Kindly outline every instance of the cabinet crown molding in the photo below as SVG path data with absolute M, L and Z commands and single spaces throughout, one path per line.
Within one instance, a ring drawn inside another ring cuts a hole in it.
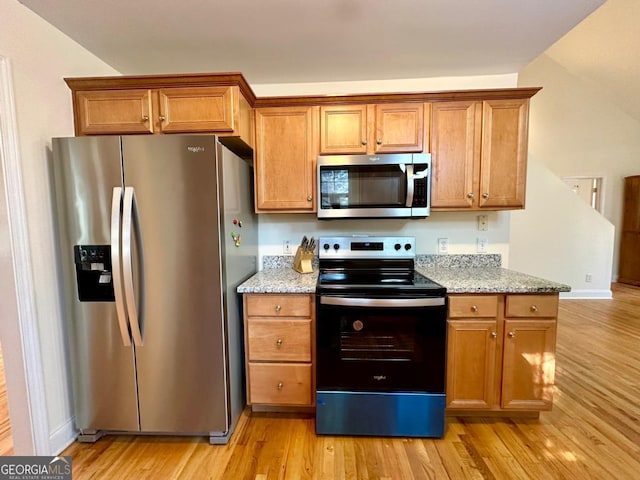
M 257 97 L 241 72 L 222 72 L 220 73 L 199 73 L 123 76 L 88 77 L 66 78 L 64 80 L 72 91 L 144 88 L 150 89 L 194 86 L 237 86 L 252 107 L 306 106 L 352 104 L 410 102 L 445 102 L 469 100 L 478 101 L 497 99 L 524 99 L 533 97 L 542 87 L 529 87 L 469 90 L 453 90 L 401 93 L 383 93 L 332 95 L 288 96 Z

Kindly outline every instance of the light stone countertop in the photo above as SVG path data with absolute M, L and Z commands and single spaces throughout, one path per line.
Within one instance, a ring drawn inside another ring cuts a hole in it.
M 431 268 L 418 267 L 417 271 L 447 288 L 447 293 L 546 293 L 567 292 L 571 290 L 570 286 L 504 268 L 443 268 L 439 267 Z
M 447 293 L 545 293 L 566 292 L 570 291 L 570 286 L 504 268 L 492 267 L 467 268 L 461 267 L 416 267 L 419 272 L 447 288 Z M 296 272 L 290 267 L 268 268 L 260 271 L 243 283 L 237 289 L 237 293 L 315 293 L 318 274 L 317 266 L 312 273 L 302 274 Z
M 237 291 L 239 293 L 315 293 L 318 274 L 317 266 L 313 272 L 302 274 L 297 272 L 291 267 L 282 267 L 280 268 L 269 268 L 260 271 L 238 286 Z

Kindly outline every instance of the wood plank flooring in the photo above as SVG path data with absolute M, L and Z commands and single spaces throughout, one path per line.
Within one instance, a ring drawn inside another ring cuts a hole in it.
M 640 479 L 640 288 L 614 284 L 614 300 L 561 300 L 558 327 L 555 402 L 552 412 L 543 412 L 539 419 L 465 418 L 449 417 L 445 438 L 436 440 L 315 436 L 313 417 L 287 414 L 253 414 L 245 411 L 228 446 L 210 446 L 205 438 L 127 436 L 106 437 L 94 444 L 73 444 L 63 454 L 73 456 L 73 479 L 233 479 L 259 480 L 282 479 L 366 479 L 370 480 L 453 479 Z
M 2 351 L 0 346 L 0 456 L 11 455 L 13 454 L 13 446 L 10 423 L 6 387 L 6 382 L 4 372 L 4 367 Z

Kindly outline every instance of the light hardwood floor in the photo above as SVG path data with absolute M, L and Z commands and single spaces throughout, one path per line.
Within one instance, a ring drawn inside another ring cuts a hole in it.
M 2 350 L 0 346 L 0 456 L 11 455 L 13 454 L 13 445 L 10 424 L 6 388 Z
M 73 456 L 73 479 L 245 479 L 250 480 L 285 479 L 400 479 L 608 479 L 623 480 L 640 478 L 640 289 L 621 285 L 614 285 L 614 300 L 561 300 L 558 327 L 555 403 L 552 411 L 542 413 L 539 419 L 449 418 L 445 438 L 436 440 L 315 436 L 313 418 L 282 414 L 244 414 L 228 446 L 210 446 L 204 438 L 113 436 L 104 438 L 93 445 L 74 443 L 63 454 Z

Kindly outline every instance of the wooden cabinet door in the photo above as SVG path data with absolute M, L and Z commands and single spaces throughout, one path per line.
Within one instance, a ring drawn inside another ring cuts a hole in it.
M 326 106 L 320 107 L 320 154 L 363 154 L 367 153 L 368 138 L 367 137 L 367 105 L 348 105 L 346 106 Z
M 501 406 L 505 409 L 538 410 L 548 410 L 552 407 L 555 366 L 555 354 L 556 320 L 525 319 L 511 320 L 505 320 L 503 355 L 502 395 Z
M 234 128 L 234 115 L 232 91 L 231 87 L 194 87 L 190 88 L 178 88 L 162 89 L 158 91 L 159 103 L 158 121 L 162 132 L 167 133 L 194 132 L 232 132 Z
M 448 333 L 446 407 L 452 409 L 490 409 L 494 402 L 494 378 L 496 363 L 497 323 L 496 319 L 486 320 L 462 320 L 448 320 Z
M 465 101 L 434 103 L 431 108 L 431 135 L 432 179 L 431 208 L 462 209 L 470 208 L 477 205 L 480 164 L 481 132 L 481 119 L 482 107 L 480 102 Z
M 528 129 L 528 113 L 529 99 L 522 100 L 492 100 L 483 102 L 481 171 L 478 205 L 483 208 L 524 208 L 525 197 Z
M 317 107 L 277 107 L 256 109 L 256 143 L 254 172 L 256 181 L 256 211 L 307 212 L 315 212 L 314 186 L 315 182 L 315 162 L 318 149 L 317 144 Z
M 375 144 L 374 149 L 375 153 L 411 153 L 423 151 L 424 127 L 424 112 L 425 108 L 423 103 L 400 103 L 396 104 L 381 104 L 375 106 Z
M 147 89 L 132 89 L 130 90 L 78 91 L 75 98 L 76 104 L 76 130 L 78 135 L 148 133 L 154 133 L 152 114 L 152 91 Z

